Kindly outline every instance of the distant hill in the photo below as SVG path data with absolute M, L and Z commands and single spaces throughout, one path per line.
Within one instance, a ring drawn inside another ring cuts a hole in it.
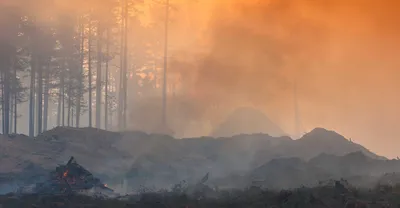
M 343 136 L 333 131 L 331 131 L 321 128 L 317 128 L 306 134 L 298 140 L 293 143 L 295 149 L 305 149 L 306 151 L 302 152 L 300 156 L 303 158 L 309 159 L 323 153 L 337 155 L 341 156 L 350 153 L 360 151 L 369 157 L 376 159 L 388 159 L 377 155 L 361 145 L 353 142 L 347 139 Z
M 254 163 L 255 166 L 259 166 L 265 163 L 274 158 L 279 158 L 296 157 L 300 158 L 304 160 L 308 160 L 319 155 L 324 153 L 332 155 L 341 156 L 354 152 L 360 151 L 370 158 L 383 160 L 387 158 L 375 154 L 364 147 L 363 146 L 350 141 L 338 133 L 321 128 L 317 128 L 304 135 L 300 139 L 282 143 L 281 144 L 270 149 L 265 149 L 257 153 Z
M 253 108 L 247 107 L 243 107 L 245 108 L 240 108 L 234 111 L 218 126 L 214 129 L 210 136 L 215 137 L 230 137 L 235 135 L 244 134 L 256 134 L 260 133 L 267 134 L 273 136 L 282 136 L 287 135 L 280 127 L 267 117 L 263 112 Z
M 338 180 L 342 178 L 347 179 L 350 183 L 362 186 L 375 185 L 381 181 L 391 181 L 387 178 L 395 178 L 387 174 L 400 173 L 400 160 L 388 160 L 374 159 L 367 156 L 360 151 L 347 154 L 343 156 L 339 156 L 324 154 L 319 155 L 308 161 L 303 160 L 299 158 L 286 158 L 274 159 L 251 171 L 247 176 L 248 180 L 248 184 L 256 182 L 259 186 L 278 189 L 285 188 L 294 188 L 302 186 L 314 186 L 323 181 L 334 180 Z M 392 174 L 398 177 L 398 175 Z
M 158 134 L 148 134 L 141 132 L 124 132 L 118 133 L 90 128 L 65 128 L 59 127 L 44 133 L 33 139 L 26 136 L 18 135 L 12 138 L 2 136 L 0 144 L 0 165 L 0 173 L 25 171 L 25 166 L 32 164 L 48 169 L 54 168 L 58 163 L 64 163 L 70 156 L 74 156 L 84 167 L 97 175 L 101 174 L 120 181 L 124 177 L 128 177 L 134 185 L 173 184 L 183 180 L 197 180 L 209 171 L 212 178 L 222 178 L 232 174 L 243 175 L 274 160 L 285 158 L 298 158 L 303 161 L 307 161 L 324 153 L 328 155 L 342 156 L 350 153 L 359 151 L 375 160 L 385 159 L 376 155 L 360 145 L 351 142 L 334 132 L 321 129 L 315 129 L 298 140 L 293 140 L 289 137 L 274 137 L 264 134 L 242 134 L 230 137 L 215 138 L 211 137 L 180 139 Z M 308 168 L 297 170 L 299 175 L 309 175 Z M 301 168 L 302 163 L 292 163 Z

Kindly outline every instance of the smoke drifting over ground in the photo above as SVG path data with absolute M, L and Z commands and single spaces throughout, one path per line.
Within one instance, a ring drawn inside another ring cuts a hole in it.
M 393 157 L 395 150 L 391 150 L 377 138 L 398 144 L 396 140 L 398 125 L 395 118 L 399 116 L 397 93 L 399 73 L 400 62 L 396 57 L 400 43 L 397 38 L 400 32 L 398 12 L 400 4 L 395 1 L 338 1 L 306 0 L 284 1 L 275 0 L 267 1 L 255 1 L 220 1 L 214 4 L 212 12 L 204 12 L 202 16 L 208 16 L 203 38 L 202 47 L 195 48 L 191 47 L 171 52 L 170 71 L 181 75 L 181 88 L 192 96 L 190 100 L 195 107 L 184 115 L 190 115 L 193 111 L 198 115 L 210 114 L 220 119 L 233 108 L 245 105 L 251 105 L 261 108 L 284 128 L 291 132 L 294 126 L 293 83 L 297 80 L 300 115 L 306 131 L 318 125 L 334 129 L 356 139 L 367 146 L 374 146 L 376 151 Z M 203 2 L 198 4 L 212 4 Z
M 179 9 L 171 11 L 169 62 L 169 75 L 171 88 L 175 88 L 175 96 L 169 96 L 168 113 L 171 127 L 182 136 L 196 136 L 208 134 L 231 112 L 240 107 L 253 106 L 262 110 L 288 133 L 294 133 L 294 109 L 293 92 L 294 80 L 297 80 L 297 87 L 300 118 L 305 131 L 320 126 L 335 130 L 385 156 L 395 157 L 400 142 L 397 138 L 400 128 L 398 120 L 400 115 L 398 94 L 400 73 L 400 62 L 397 56 L 400 44 L 399 35 L 400 31 L 399 2 L 390 0 L 375 1 L 371 0 L 239 0 L 202 1 L 170 0 Z M 99 1 L 94 0 L 82 5 L 79 1 L 56 1 L 42 6 L 35 1 L 7 1 L 0 2 L 4 5 L 28 10 L 35 14 L 38 22 L 48 23 L 50 14 L 74 14 L 79 4 L 79 9 L 87 9 L 89 4 L 97 5 Z M 136 128 L 151 131 L 157 127 L 161 113 L 160 98 L 144 98 L 140 101 L 132 94 L 130 122 Z M 155 53 L 162 54 L 163 27 L 161 26 L 151 34 L 132 29 L 130 43 L 134 45 L 144 37 L 156 40 L 160 46 Z M 157 25 L 162 25 L 164 9 L 159 5 L 161 9 L 152 11 Z M 99 8 L 109 8 L 106 3 L 102 3 Z M 0 14 L 0 24 L 4 24 L 4 19 Z M 136 64 L 137 60 L 131 60 L 131 64 Z M 162 59 L 157 65 L 162 66 Z

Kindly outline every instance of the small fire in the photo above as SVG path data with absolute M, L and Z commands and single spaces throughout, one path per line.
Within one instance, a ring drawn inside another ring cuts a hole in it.
M 63 173 L 63 177 L 67 177 L 68 173 L 68 170 Z
M 106 187 L 108 187 L 108 185 L 106 184 L 103 185 Z

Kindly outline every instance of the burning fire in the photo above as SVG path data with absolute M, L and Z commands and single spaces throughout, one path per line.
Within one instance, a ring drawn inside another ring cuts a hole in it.
M 67 177 L 68 173 L 68 170 L 63 173 L 63 177 Z

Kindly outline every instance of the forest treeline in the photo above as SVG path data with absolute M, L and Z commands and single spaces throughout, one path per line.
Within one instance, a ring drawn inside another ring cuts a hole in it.
M 81 2 L 73 0 L 39 0 L 29 1 L 17 0 L 0 5 L 0 39 L 1 117 L 3 134 L 19 133 L 20 123 L 27 121 L 22 116 L 29 118 L 29 136 L 34 136 L 54 126 L 69 126 L 80 127 L 85 126 L 108 129 L 115 128 L 121 130 L 126 128 L 127 122 L 129 95 L 138 96 L 148 93 L 161 92 L 157 87 L 157 64 L 162 66 L 163 54 L 157 52 L 163 47 L 164 41 L 147 34 L 154 34 L 158 31 L 163 31 L 165 26 L 162 22 L 143 26 L 138 19 L 137 5 L 145 3 L 131 0 L 94 0 Z M 153 12 L 158 12 L 161 17 L 165 17 L 165 2 L 157 2 Z M 27 111 L 30 115 L 22 115 Z M 131 37 L 137 31 L 136 36 Z M 83 117 L 84 113 L 89 116 Z

